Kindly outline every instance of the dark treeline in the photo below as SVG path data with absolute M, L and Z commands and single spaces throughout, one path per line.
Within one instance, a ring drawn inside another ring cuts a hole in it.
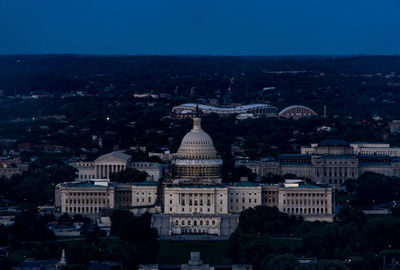
M 321 114 L 323 110 L 323 104 L 328 105 L 328 113 L 365 117 L 374 114 L 380 114 L 400 116 L 400 111 L 394 103 L 400 102 L 398 91 L 398 80 L 394 77 L 386 77 L 387 73 L 397 75 L 400 71 L 399 57 L 395 56 L 311 57 L 205 57 L 161 56 L 91 56 L 59 55 L 23 56 L 0 56 L 0 87 L 7 95 L 26 94 L 31 92 L 57 94 L 73 91 L 83 91 L 94 94 L 109 92 L 151 91 L 171 94 L 175 102 L 194 101 L 198 98 L 216 98 L 222 102 L 228 88 L 232 88 L 232 102 L 268 102 L 282 109 L 289 105 L 300 104 L 309 106 Z M 306 71 L 298 73 L 270 73 L 276 71 Z M 277 87 L 272 91 L 262 92 L 263 87 Z M 189 94 L 194 87 L 194 95 Z

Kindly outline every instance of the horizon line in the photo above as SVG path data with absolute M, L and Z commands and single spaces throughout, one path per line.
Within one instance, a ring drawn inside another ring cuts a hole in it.
M 31 53 L 9 53 L 11 54 L 4 53 L 0 53 L 0 57 L 9 56 L 7 57 L 18 56 L 75 56 L 98 57 L 233 57 L 231 58 L 240 57 L 297 57 L 400 57 L 400 54 L 343 54 L 297 54 L 261 55 L 254 55 L 250 54 L 246 55 L 220 54 L 105 54 L 71 53 Z

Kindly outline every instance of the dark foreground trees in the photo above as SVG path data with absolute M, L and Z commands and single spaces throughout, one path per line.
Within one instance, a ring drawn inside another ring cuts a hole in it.
M 258 207 L 241 212 L 238 229 L 231 235 L 228 255 L 235 263 L 252 263 L 255 269 L 370 269 L 378 269 L 382 266 L 385 254 L 387 263 L 391 263 L 391 259 L 397 262 L 400 258 L 400 252 L 396 252 L 400 249 L 400 218 L 389 215 L 374 217 L 365 216 L 359 209 L 346 205 L 338 213 L 333 223 L 307 222 L 280 212 L 276 208 L 264 207 Z M 301 257 L 313 257 L 317 259 L 317 263 L 306 266 L 299 265 L 297 259 Z
M 114 235 L 119 236 L 122 241 L 122 245 L 118 246 L 115 253 L 127 268 L 136 266 L 140 263 L 154 263 L 159 250 L 159 244 L 157 240 L 157 236 L 158 234 L 156 229 L 151 227 L 151 216 L 148 212 L 140 216 L 136 216 L 130 212 L 127 211 L 115 210 L 111 218 L 112 222 L 111 234 Z

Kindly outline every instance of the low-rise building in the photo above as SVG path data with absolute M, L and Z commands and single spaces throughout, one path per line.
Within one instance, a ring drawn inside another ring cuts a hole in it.
M 388 125 L 391 134 L 399 134 L 400 132 L 400 120 L 393 120 L 389 122 Z
M 249 160 L 237 160 L 235 166 L 246 166 L 259 176 L 266 176 L 273 174 L 284 176 L 289 174 L 296 175 L 297 177 L 310 179 L 314 182 L 324 184 L 332 184 L 338 189 L 344 189 L 343 184 L 349 179 L 355 179 L 365 172 L 374 172 L 390 176 L 400 177 L 400 152 L 398 147 L 390 147 L 390 145 L 382 143 L 348 143 L 341 140 L 325 140 L 318 144 L 313 144 L 309 147 L 302 147 L 301 154 L 284 154 L 278 155 L 275 159 Z
M 296 180 L 285 180 L 285 182 L 277 185 L 263 185 L 263 194 L 267 196 L 263 201 L 268 206 L 276 206 L 280 211 L 291 215 L 302 216 L 307 221 L 317 221 L 315 220 L 332 222 L 335 211 L 334 190 L 332 186 L 328 185 L 322 185 L 307 183 L 301 180 L 294 179 Z
M 76 181 L 85 181 L 93 179 L 109 179 L 111 174 L 120 172 L 128 168 L 133 168 L 142 171 L 146 172 L 153 180 L 157 181 L 165 176 L 168 172 L 168 166 L 165 164 L 161 164 L 156 162 L 134 161 L 136 162 L 131 161 L 131 156 L 121 152 L 116 151 L 111 153 L 106 154 L 99 157 L 95 160 L 90 162 L 81 161 L 70 164 L 78 170 L 78 175 Z

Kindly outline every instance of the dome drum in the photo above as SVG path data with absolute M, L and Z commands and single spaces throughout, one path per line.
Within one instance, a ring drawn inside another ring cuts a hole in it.
M 213 144 L 211 137 L 201 129 L 201 118 L 194 118 L 193 121 L 194 122 L 193 129 L 185 135 L 178 150 L 176 158 L 173 162 L 173 174 L 174 178 L 185 179 L 220 179 L 222 170 L 222 160 L 217 158 L 217 152 Z

